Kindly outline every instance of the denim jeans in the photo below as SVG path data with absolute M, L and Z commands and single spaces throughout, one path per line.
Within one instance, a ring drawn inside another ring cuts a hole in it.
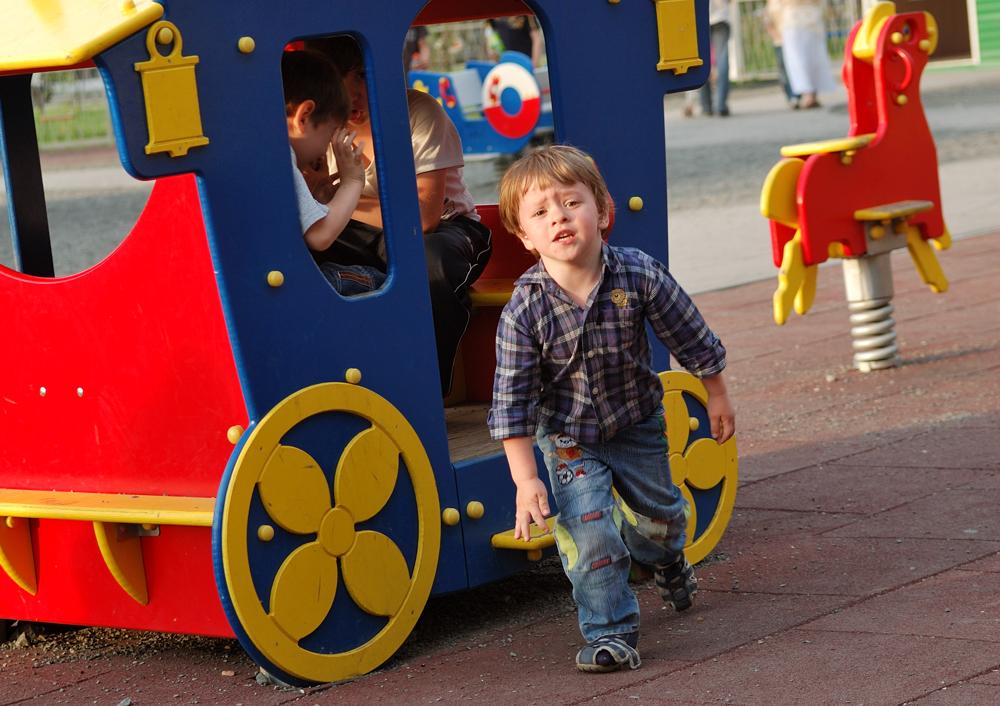
M 380 288 L 387 277 L 385 273 L 374 267 L 363 265 L 342 265 L 331 262 L 322 262 L 320 266 L 321 271 L 336 291 L 343 296 L 354 296 L 374 291 Z
M 728 113 L 728 97 L 730 84 L 729 73 L 729 50 L 730 26 L 728 22 L 722 22 L 711 25 L 710 38 L 713 61 L 715 69 L 715 89 L 714 112 Z M 702 109 L 705 114 L 711 114 L 713 110 L 713 102 L 711 82 L 707 80 L 700 90 L 700 94 Z
M 656 568 L 673 563 L 682 553 L 686 537 L 687 503 L 671 479 L 663 413 L 660 409 L 640 423 L 622 430 L 611 441 L 583 444 L 564 434 L 540 428 L 536 436 L 548 470 L 552 491 L 560 511 L 554 534 L 564 570 L 572 584 L 581 633 L 588 643 L 602 636 L 635 633 L 639 628 L 639 603 L 628 584 L 630 557 Z

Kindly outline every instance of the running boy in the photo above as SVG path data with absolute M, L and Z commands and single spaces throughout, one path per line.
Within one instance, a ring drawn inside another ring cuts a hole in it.
M 684 367 L 701 378 L 709 393 L 708 410 L 713 437 L 721 444 L 734 434 L 735 416 L 724 384 L 725 349 L 663 265 L 637 249 L 608 246 L 601 239 L 609 224 L 610 195 L 590 156 L 570 146 L 552 146 L 527 155 L 509 168 L 500 183 L 500 220 L 541 260 L 517 280 L 511 300 L 503 310 L 497 332 L 497 366 L 489 425 L 493 438 L 502 440 L 516 490 L 515 538 L 528 539 L 531 521 L 544 528 L 549 509 L 546 487 L 538 476 L 532 445 L 533 435 L 543 454 L 560 515 L 555 530 L 557 546 L 577 604 L 580 629 L 587 644 L 575 656 L 579 670 L 601 672 L 638 666 L 639 608 L 628 582 L 630 557 L 653 568 L 662 597 L 678 611 L 689 607 L 697 585 L 684 553 L 687 505 L 671 478 L 659 379 L 652 369 L 646 322 Z M 612 484 L 630 511 L 623 513 L 612 496 Z
M 363 144 L 354 145 L 355 133 L 345 128 L 350 108 L 350 102 L 338 72 L 331 62 L 321 55 L 306 51 L 285 51 L 282 57 L 282 75 L 286 109 L 286 119 L 293 164 L 293 176 L 303 237 L 311 250 L 318 253 L 327 250 L 343 231 L 356 207 L 364 185 Z M 319 267 L 336 290 L 343 295 L 359 294 L 379 288 L 385 280 L 385 273 L 373 267 L 356 265 L 349 266 L 323 261 Z M 324 162 L 331 143 L 339 166 L 339 184 L 327 206 L 314 200 L 303 174 L 315 174 L 317 162 Z

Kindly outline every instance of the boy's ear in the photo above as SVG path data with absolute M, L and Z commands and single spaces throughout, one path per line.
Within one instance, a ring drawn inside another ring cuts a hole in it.
M 311 99 L 307 99 L 303 101 L 296 107 L 293 115 L 296 125 L 302 126 L 307 121 L 311 121 L 314 112 L 317 104 Z
M 599 229 L 602 233 L 607 230 L 610 224 L 611 203 L 609 201 L 605 203 L 603 214 L 599 216 L 599 224 L 598 222 Z
M 537 252 L 529 239 L 525 237 L 522 233 L 519 232 L 514 234 L 518 237 L 525 249 L 534 254 Z

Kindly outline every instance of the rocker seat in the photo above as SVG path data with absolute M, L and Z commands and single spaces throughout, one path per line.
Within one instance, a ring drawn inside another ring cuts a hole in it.
M 930 210 L 934 207 L 934 203 L 926 200 L 907 200 L 856 210 L 853 215 L 854 219 L 860 221 L 888 221 L 900 218 L 905 218 L 912 215 Z
M 804 157 L 815 154 L 823 154 L 855 151 L 868 145 L 875 139 L 875 133 L 870 133 L 850 137 L 838 138 L 813 142 L 796 144 L 782 147 L 779 153 L 784 157 Z

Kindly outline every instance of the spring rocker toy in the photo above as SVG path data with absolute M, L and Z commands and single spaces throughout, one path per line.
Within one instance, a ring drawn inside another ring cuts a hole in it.
M 818 265 L 832 257 L 842 258 L 856 368 L 864 372 L 898 365 L 892 303 L 893 291 L 890 251 L 906 246 L 920 276 L 935 294 L 947 291 L 948 283 L 932 249 L 948 249 L 952 240 L 943 220 L 935 145 L 920 101 L 919 80 L 939 38 L 935 20 L 928 12 L 897 13 L 893 2 L 878 2 L 852 30 L 846 44 L 842 74 L 848 94 L 850 129 L 846 138 L 783 147 L 781 160 L 768 173 L 761 192 L 761 212 L 770 222 L 774 263 L 780 269 L 773 304 L 775 322 L 782 326 L 792 310 L 805 315 L 814 301 Z
M 0 271 L 0 618 L 236 637 L 254 660 L 280 679 L 296 684 L 335 681 L 366 673 L 386 661 L 409 636 L 429 597 L 475 587 L 520 572 L 552 550 L 552 534 L 514 542 L 514 494 L 505 458 L 486 430 L 496 317 L 526 264 L 524 247 L 500 228 L 494 204 L 479 207 L 497 249 L 473 296 L 476 314 L 463 343 L 455 395 L 441 399 L 400 51 L 409 26 L 534 12 L 546 33 L 555 136 L 593 153 L 619 205 L 612 238 L 667 259 L 663 94 L 695 88 L 707 79 L 708 7 L 693 0 L 617 3 L 595 0 L 344 0 L 294 4 L 246 0 L 238 6 L 194 0 L 0 0 L 0 141 L 16 265 Z M 295 203 L 280 70 L 282 51 L 299 40 L 337 34 L 355 36 L 364 50 L 389 264 L 386 286 L 370 295 L 344 299 L 329 286 L 304 244 Z M 120 161 L 130 176 L 156 181 L 144 210 L 122 243 L 100 263 L 75 275 L 55 277 L 30 94 L 33 72 L 96 65 L 105 83 Z M 653 355 L 664 382 L 671 469 L 691 505 L 689 559 L 698 562 L 717 545 L 732 514 L 738 476 L 735 440 L 720 446 L 710 437 L 703 385 L 689 374 L 669 370 L 668 353 L 658 347 Z M 592 109 L 594 84 L 630 123 L 627 135 L 610 140 L 606 112 Z

